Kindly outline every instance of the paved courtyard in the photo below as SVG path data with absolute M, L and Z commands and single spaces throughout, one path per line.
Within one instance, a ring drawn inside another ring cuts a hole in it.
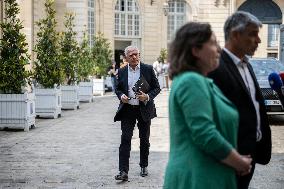
M 16 189 L 20 188 L 31 189 L 37 188 L 42 189 L 56 188 L 57 189 L 91 189 L 104 188 L 109 189 L 124 188 L 135 189 L 162 188 L 164 171 L 167 161 L 169 148 L 168 111 L 167 101 L 168 95 L 168 91 L 163 91 L 156 99 L 158 117 L 153 120 L 151 128 L 151 145 L 149 161 L 149 176 L 144 178 L 139 176 L 139 139 L 137 129 L 135 131 L 132 142 L 132 147 L 130 163 L 129 182 L 120 183 L 115 181 L 114 177 L 118 172 L 118 149 L 120 141 L 120 130 L 119 123 L 113 123 L 113 117 L 117 108 L 118 100 L 113 96 L 99 97 L 95 97 L 93 103 L 82 103 L 80 109 L 75 111 L 64 111 L 61 118 L 57 119 L 36 119 L 36 129 L 30 130 L 30 132 L 16 131 L 0 131 L 0 189 Z M 273 143 L 273 157 L 271 163 L 267 166 L 257 166 L 255 175 L 251 185 L 251 189 L 284 189 L 284 116 L 282 117 L 273 117 L 272 121 Z

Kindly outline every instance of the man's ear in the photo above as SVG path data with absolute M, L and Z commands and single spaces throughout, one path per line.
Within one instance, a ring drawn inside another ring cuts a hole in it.
M 230 36 L 231 40 L 237 43 L 239 42 L 240 36 L 240 32 L 236 31 L 232 31 Z

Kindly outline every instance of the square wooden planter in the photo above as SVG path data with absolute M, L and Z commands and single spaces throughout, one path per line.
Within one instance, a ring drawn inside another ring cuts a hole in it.
M 74 110 L 79 109 L 79 87 L 76 85 L 64 85 L 61 87 L 62 95 L 62 109 L 72 109 Z
M 61 102 L 62 94 L 61 89 L 59 86 L 58 88 L 54 87 L 56 88 L 35 88 L 36 102 L 35 106 L 36 116 L 45 117 L 51 117 L 56 118 L 61 117 L 61 109 L 62 105 Z
M 105 93 L 105 80 L 103 77 L 99 79 L 95 78 L 93 78 L 93 94 L 95 95 L 99 95 L 103 96 Z
M 29 131 L 29 129 L 35 127 L 35 94 L 26 92 L 27 93 L 21 94 L 0 94 L 0 128 L 2 129 L 6 128 L 13 129 L 24 129 L 24 131 Z
M 79 101 L 86 102 L 92 102 L 93 100 L 93 82 L 91 81 L 89 82 L 79 82 Z

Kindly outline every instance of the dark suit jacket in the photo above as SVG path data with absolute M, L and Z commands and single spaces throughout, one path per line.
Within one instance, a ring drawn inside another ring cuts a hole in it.
M 229 55 L 223 50 L 221 54 L 220 63 L 219 67 L 208 75 L 210 77 L 214 80 L 214 82 L 221 90 L 227 98 L 233 102 L 236 106 L 238 110 L 239 114 L 239 121 L 238 144 L 238 150 L 241 154 L 245 155 L 250 154 L 253 158 L 256 163 L 266 164 L 270 161 L 271 155 L 271 131 L 269 125 L 267 116 L 263 97 L 252 68 L 250 64 L 248 64 L 248 68 L 253 79 L 256 89 L 256 99 L 259 103 L 260 109 L 260 119 L 261 123 L 262 139 L 258 142 L 256 142 L 256 138 L 257 120 L 255 108 L 253 102 L 244 82 L 239 72 L 237 67 Z
M 156 114 L 156 110 L 154 102 L 154 98 L 161 92 L 160 87 L 152 66 L 141 63 L 140 64 L 140 75 L 143 75 L 146 80 L 149 84 L 150 86 L 150 90 L 145 93 L 149 95 L 149 101 L 148 101 L 145 106 L 145 103 L 140 101 L 139 105 L 140 107 L 141 114 L 144 121 L 148 121 L 153 118 L 157 116 Z M 114 118 L 114 121 L 121 121 L 121 120 L 123 116 L 124 103 L 120 100 L 122 95 L 124 94 L 128 96 L 128 66 L 126 66 L 118 70 L 118 77 L 117 79 L 115 92 L 120 102 L 118 109 Z

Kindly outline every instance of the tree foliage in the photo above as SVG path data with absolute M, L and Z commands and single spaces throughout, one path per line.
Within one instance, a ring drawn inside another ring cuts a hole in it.
M 112 51 L 110 48 L 110 44 L 108 41 L 100 31 L 94 38 L 94 45 L 92 49 L 92 54 L 94 61 L 95 66 L 94 67 L 94 75 L 98 77 L 105 76 L 107 75 L 107 72 L 110 65 L 111 65 Z
M 54 4 L 54 0 L 46 0 L 45 5 L 46 18 L 41 19 L 40 21 L 36 23 L 39 28 L 39 32 L 37 34 L 37 43 L 35 47 L 35 51 L 37 55 L 37 59 L 35 63 L 34 73 L 36 81 L 45 88 L 52 88 L 56 85 L 62 84 L 64 80 L 64 74 L 60 60 L 59 53 L 59 43 L 58 45 L 59 35 L 56 30 L 56 26 L 57 22 L 56 23 L 55 16 L 56 12 L 54 8 L 53 9 Z
M 78 73 L 79 81 L 87 81 L 89 80 L 89 76 L 94 72 L 94 61 L 92 57 L 91 49 L 89 46 L 89 40 L 86 34 L 86 32 L 84 32 L 84 35 L 83 40 L 80 46 L 79 53 L 79 58 Z
M 23 28 L 22 22 L 20 20 L 17 16 L 19 13 L 19 6 L 15 0 L 4 0 L 5 4 L 5 16 L 4 21 L 0 23 L 0 26 L 2 30 L 2 38 L 0 42 L 0 93 L 14 93 L 18 94 L 23 92 L 22 89 L 24 87 L 28 84 L 30 80 L 31 73 L 25 69 L 25 65 L 29 64 L 29 60 L 28 49 L 25 36 L 21 31 Z
M 75 84 L 78 80 L 77 74 L 78 68 L 78 55 L 79 53 L 78 44 L 75 38 L 76 37 L 76 33 L 73 29 L 74 27 L 74 23 L 75 15 L 71 13 L 66 13 L 65 15 L 65 19 L 64 23 L 65 27 L 65 31 L 63 32 L 60 40 L 61 54 L 61 60 L 66 78 L 66 84 L 69 85 Z
M 165 63 L 165 61 L 167 58 L 167 49 L 163 48 L 162 48 L 160 52 L 159 58 L 159 62 Z

